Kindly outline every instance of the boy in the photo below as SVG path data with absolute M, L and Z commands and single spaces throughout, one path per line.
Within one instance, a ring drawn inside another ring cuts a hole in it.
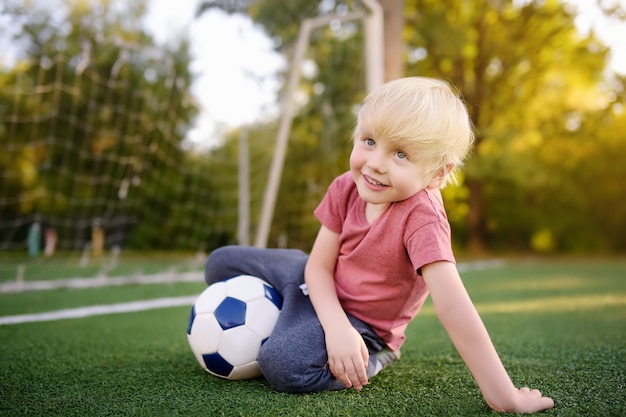
M 358 390 L 386 366 L 399 358 L 406 327 L 430 293 L 438 317 L 476 380 L 489 406 L 498 411 L 535 412 L 553 407 L 553 401 L 536 390 L 515 388 L 502 364 L 457 272 L 450 242 L 450 230 L 439 190 L 450 181 L 471 146 L 473 136 L 466 107 L 444 81 L 420 77 L 408 77 L 389 82 L 370 94 L 359 111 L 349 171 L 335 179 L 315 212 L 322 225 L 309 256 L 298 250 L 227 247 L 214 251 L 206 261 L 207 284 L 239 274 L 249 274 L 265 279 L 283 295 L 283 308 L 272 334 L 260 350 L 258 360 L 265 377 L 275 389 L 286 392 L 315 392 L 353 387 Z

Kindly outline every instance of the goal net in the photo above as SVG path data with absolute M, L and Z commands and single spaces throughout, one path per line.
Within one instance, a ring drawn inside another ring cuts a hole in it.
M 38 250 L 78 250 L 122 247 L 130 242 L 137 249 L 162 249 L 199 250 L 209 242 L 223 240 L 228 233 L 219 226 L 232 227 L 233 212 L 219 207 L 236 201 L 236 167 L 229 158 L 212 158 L 186 147 L 185 136 L 194 112 L 193 98 L 186 93 L 191 77 L 176 57 L 146 49 L 119 48 L 110 51 L 114 56 L 105 62 L 91 62 L 86 54 L 82 60 L 60 54 L 40 57 L 39 61 L 21 60 L 12 68 L 2 69 L 0 83 L 0 250 L 30 250 L 34 256 Z

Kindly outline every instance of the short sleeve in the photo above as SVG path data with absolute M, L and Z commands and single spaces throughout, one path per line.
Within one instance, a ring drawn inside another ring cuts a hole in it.
M 406 248 L 410 259 L 415 270 L 421 274 L 420 269 L 424 266 L 431 263 L 439 261 L 446 261 L 455 263 L 455 260 L 451 245 L 451 231 L 448 223 L 440 220 L 428 223 L 424 225 L 409 237 L 406 243 Z
M 319 221 L 328 229 L 336 233 L 341 233 L 343 223 L 347 214 L 347 197 L 350 192 L 350 188 L 355 186 L 349 171 L 336 178 L 329 187 L 324 197 L 314 212 Z

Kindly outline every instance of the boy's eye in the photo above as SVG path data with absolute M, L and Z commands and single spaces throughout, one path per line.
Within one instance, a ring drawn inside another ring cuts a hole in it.
M 364 141 L 367 146 L 373 146 L 375 145 L 375 141 L 371 138 L 365 138 Z
M 398 151 L 397 150 L 396 155 L 399 159 L 408 159 L 408 155 L 402 151 Z

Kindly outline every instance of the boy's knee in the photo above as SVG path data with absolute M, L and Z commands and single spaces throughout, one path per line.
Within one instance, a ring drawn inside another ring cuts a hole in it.
M 259 351 L 258 362 L 264 377 L 269 384 L 277 391 L 288 393 L 301 393 L 312 392 L 305 382 L 305 376 L 301 364 L 298 363 L 297 358 L 290 357 L 292 353 L 286 354 L 285 349 L 270 343 L 265 343 Z
M 283 347 L 279 349 L 268 345 L 269 349 L 264 345 L 261 349 L 258 356 L 258 363 L 265 379 L 275 390 L 287 393 L 311 393 L 332 390 L 344 389 L 343 384 L 337 382 L 327 368 L 320 368 L 312 364 L 308 363 L 304 357 L 294 357 L 292 352 L 286 353 Z
M 210 253 L 205 262 L 205 280 L 209 285 L 217 281 L 228 278 L 230 272 L 227 267 L 228 261 L 234 254 L 234 246 L 224 246 L 214 250 Z
M 269 384 L 277 391 L 291 393 L 295 392 L 296 387 L 290 370 L 284 360 L 282 362 L 271 349 L 264 345 L 259 352 L 257 360 L 264 377 Z

